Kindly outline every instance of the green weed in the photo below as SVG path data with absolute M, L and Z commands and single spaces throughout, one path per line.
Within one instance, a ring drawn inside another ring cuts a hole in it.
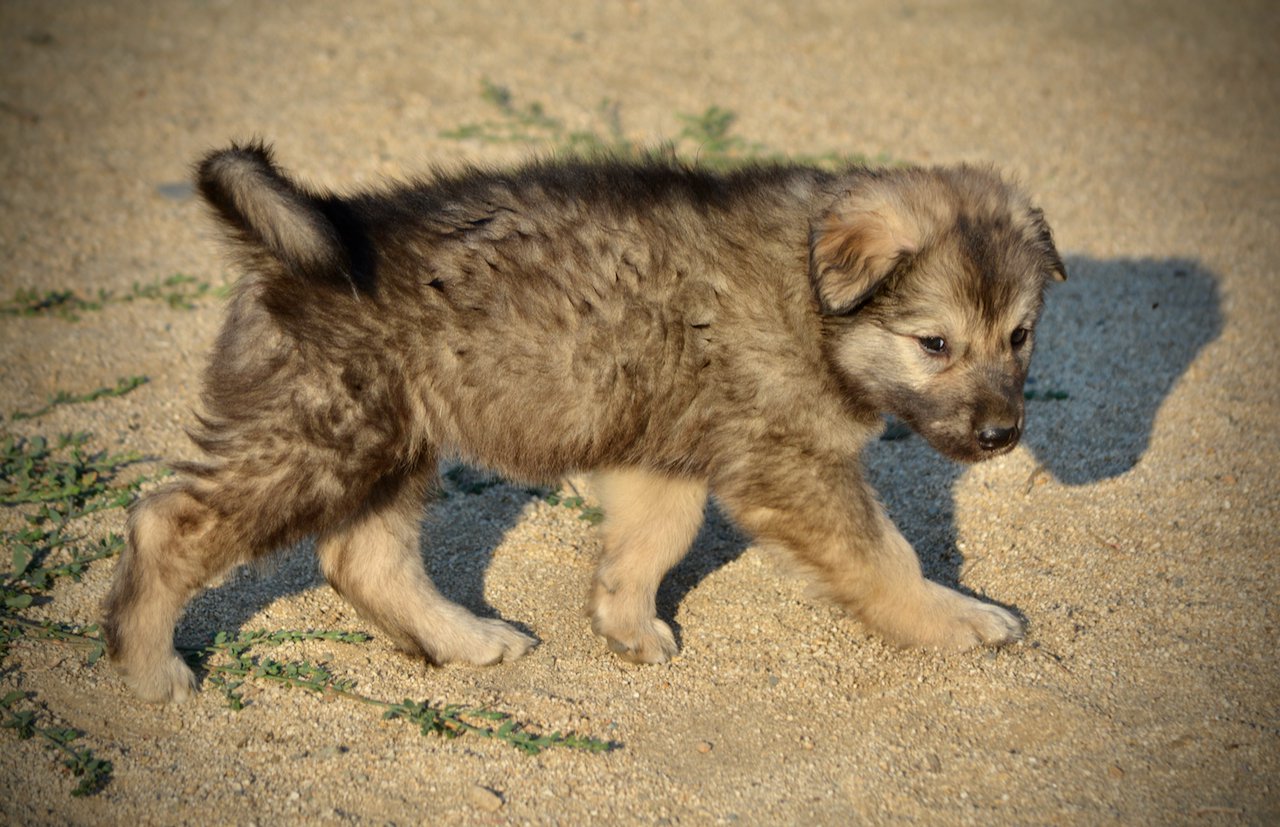
M 26 438 L 7 436 L 0 443 L 0 505 L 51 504 L 46 511 L 38 512 L 41 520 L 60 517 L 62 522 L 94 511 L 126 504 L 132 498 L 132 491 L 111 485 L 121 469 L 143 459 L 136 451 L 112 455 L 105 451 L 90 452 L 85 449 L 90 434 L 78 432 L 61 435 L 53 444 L 41 436 Z
M 370 638 L 359 632 L 278 630 L 242 632 L 238 635 L 219 633 L 211 644 L 201 649 L 187 650 L 186 655 L 194 667 L 207 669 L 207 681 L 222 691 L 230 707 L 238 711 L 247 706 L 243 693 L 247 682 L 260 682 L 356 702 L 383 710 L 384 719 L 404 719 L 417 726 L 422 734 L 451 738 L 468 734 L 505 742 L 528 754 L 536 754 L 546 749 L 559 747 L 598 752 L 615 748 L 616 744 L 589 737 L 560 733 L 534 734 L 508 714 L 490 709 L 456 704 L 439 706 L 407 699 L 396 704 L 357 692 L 355 680 L 336 676 L 327 665 L 308 661 L 283 661 L 255 654 L 250 650 L 260 646 L 320 640 L 347 643 L 363 643 Z
M 0 504 L 35 506 L 34 510 L 22 516 L 19 528 L 0 531 L 0 542 L 9 553 L 10 569 L 0 575 L 0 597 L 4 612 L 0 617 L 7 620 L 8 613 L 30 607 L 40 592 L 48 591 L 58 579 L 68 577 L 78 581 L 90 563 L 117 554 L 124 541 L 116 534 L 90 541 L 75 533 L 74 525 L 80 518 L 99 511 L 121 507 L 132 502 L 143 479 L 124 484 L 116 482 L 119 471 L 141 458 L 135 453 L 113 454 L 85 451 L 88 434 L 65 434 L 52 444 L 42 437 L 27 439 L 8 437 L 0 445 Z
M 0 664 L 6 660 L 13 644 L 21 640 L 69 643 L 87 648 L 87 661 L 94 664 L 106 651 L 96 626 L 76 627 L 49 621 L 36 621 L 22 616 L 23 609 L 50 599 L 48 594 L 59 579 L 68 578 L 77 581 L 93 562 L 118 554 L 125 542 L 113 532 L 104 538 L 87 539 L 74 529 L 80 518 L 99 511 L 125 506 L 135 498 L 142 480 L 122 484 L 117 477 L 123 469 L 141 459 L 140 455 L 89 450 L 87 433 L 64 434 L 52 442 L 43 437 L 22 438 L 6 436 L 0 444 L 0 505 L 25 508 L 17 528 L 0 531 L 0 543 L 8 553 L 9 570 L 0 572 Z M 95 756 L 91 750 L 74 744 L 85 734 L 75 730 L 42 725 L 27 693 L 11 692 L 3 698 L 4 725 L 23 738 L 38 737 L 63 754 L 63 763 L 81 780 L 71 793 L 78 796 L 93 794 L 110 782 L 112 764 Z
M 45 741 L 47 746 L 63 753 L 63 763 L 80 781 L 72 791 L 72 796 L 86 796 L 98 792 L 109 782 L 113 768 L 111 762 L 95 757 L 91 750 L 75 748 L 74 743 L 85 734 L 77 729 L 42 725 L 36 710 L 20 707 L 20 703 L 31 700 L 26 692 L 12 691 L 0 698 L 0 712 L 4 716 L 0 723 L 0 727 L 13 730 L 18 737 L 25 740 L 38 737 Z
M 554 492 L 543 497 L 544 501 L 553 506 L 557 505 L 579 511 L 578 519 L 596 525 L 602 522 L 604 518 L 604 513 L 601 507 L 587 504 L 586 500 L 576 493 L 566 497 L 559 492 Z
M 176 309 L 194 309 L 198 300 L 211 296 L 218 298 L 226 297 L 230 289 L 226 287 L 215 287 L 208 283 L 183 274 L 175 274 L 159 281 L 146 284 L 134 283 L 130 291 L 119 298 L 119 302 L 130 302 L 138 300 L 146 300 L 161 301 Z
M 595 110 L 596 126 L 582 130 L 569 130 L 563 119 L 552 116 L 540 102 L 518 103 L 509 88 L 484 79 L 480 97 L 496 110 L 495 117 L 442 132 L 441 137 L 492 144 L 519 144 L 547 148 L 559 155 L 606 155 L 623 158 L 640 158 L 654 152 L 628 139 L 622 122 L 620 106 L 616 101 L 603 100 Z M 677 116 L 683 125 L 676 138 L 661 148 L 659 153 L 681 158 L 697 165 L 720 169 L 755 161 L 793 161 L 831 168 L 856 164 L 881 166 L 892 162 L 883 154 L 873 157 L 861 154 L 787 155 L 760 142 L 746 139 L 732 132 L 738 116 L 730 110 L 713 104 L 699 114 L 681 114 Z
M 119 378 L 115 387 L 102 387 L 83 394 L 75 394 L 60 390 L 50 397 L 43 407 L 30 411 L 16 411 L 11 416 L 11 420 L 16 421 L 36 418 L 48 413 L 58 406 L 91 402 L 104 397 L 122 397 L 149 381 L 146 376 L 132 376 Z
M 304 689 L 322 694 L 327 690 L 349 690 L 354 688 L 354 682 L 337 680 L 325 667 L 304 662 L 285 663 L 252 655 L 249 649 L 259 645 L 278 645 L 305 641 L 322 640 L 350 643 L 361 643 L 370 639 L 366 634 L 356 632 L 277 630 L 242 632 L 235 636 L 225 632 L 218 632 L 212 643 L 201 649 L 185 650 L 184 655 L 194 668 L 206 668 L 208 683 L 222 691 L 230 707 L 238 711 L 245 706 L 242 690 L 246 680 L 255 679 Z M 212 662 L 220 657 L 224 662 Z
M 437 735 L 448 738 L 469 734 L 505 742 L 527 754 L 535 755 L 549 748 L 562 747 L 595 753 L 609 751 L 618 747 L 616 743 L 570 733 L 566 735 L 558 731 L 547 734 L 534 735 L 506 713 L 488 709 L 451 705 L 440 707 L 408 699 L 396 705 L 378 701 L 372 702 L 385 708 L 384 719 L 405 719 L 418 726 L 423 735 Z M 472 723 L 475 719 L 485 723 Z
M 57 290 L 41 291 L 25 288 L 18 288 L 11 299 L 0 303 L 0 315 L 29 317 L 47 315 L 54 315 L 70 320 L 78 320 L 80 312 L 100 310 L 107 299 L 105 291 L 100 291 L 96 299 L 83 297 L 69 290 Z
M 99 311 L 108 305 L 127 303 L 141 300 L 160 301 L 179 309 L 193 309 L 198 301 L 207 297 L 222 298 L 229 294 L 230 288 L 226 286 L 215 286 L 185 274 L 177 274 L 149 283 L 135 282 L 128 292 L 117 293 L 100 288 L 95 295 L 85 296 L 67 289 L 41 290 L 19 288 L 11 299 L 0 301 L 0 316 L 36 317 L 41 316 L 54 316 L 71 321 L 78 321 L 82 313 Z

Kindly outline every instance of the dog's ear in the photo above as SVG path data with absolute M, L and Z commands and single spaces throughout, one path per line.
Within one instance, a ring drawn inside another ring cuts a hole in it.
M 812 227 L 810 241 L 810 276 L 822 313 L 837 315 L 850 312 L 867 300 L 887 277 L 902 263 L 920 250 L 924 242 L 921 224 L 895 189 L 878 181 L 862 189 L 844 193 Z
M 1065 281 L 1067 276 L 1063 262 L 1056 248 L 1051 230 L 1040 207 L 1031 208 L 1030 214 L 1031 226 L 1038 246 L 1048 262 L 1051 276 L 1056 281 Z

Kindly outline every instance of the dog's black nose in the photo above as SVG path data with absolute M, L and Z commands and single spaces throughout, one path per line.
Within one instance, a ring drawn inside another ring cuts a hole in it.
M 995 451 L 1009 446 L 1015 442 L 1019 435 L 1019 428 L 1015 425 L 1011 427 L 989 427 L 982 430 L 977 434 L 977 442 L 982 449 L 988 451 Z

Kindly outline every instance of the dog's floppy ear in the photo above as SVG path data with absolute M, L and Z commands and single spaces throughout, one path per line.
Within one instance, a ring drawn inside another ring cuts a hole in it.
M 1031 209 L 1030 214 L 1031 224 L 1038 246 L 1048 262 L 1051 275 L 1055 281 L 1065 281 L 1067 276 L 1063 262 L 1056 248 L 1051 230 L 1041 209 L 1037 207 Z
M 893 186 L 882 180 L 842 195 L 825 214 L 813 224 L 810 239 L 810 276 L 822 313 L 837 315 L 851 312 L 869 298 L 898 265 L 921 249 L 924 239 L 920 222 Z

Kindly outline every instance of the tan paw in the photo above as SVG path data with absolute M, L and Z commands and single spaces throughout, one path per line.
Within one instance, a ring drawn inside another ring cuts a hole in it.
M 142 700 L 149 703 L 182 703 L 197 693 L 196 679 L 192 671 L 175 651 L 166 657 L 151 664 L 132 664 L 121 661 L 115 664 L 127 686 Z
M 446 633 L 437 632 L 429 644 L 422 647 L 435 664 L 462 663 L 479 666 L 486 666 L 517 659 L 525 654 L 537 645 L 536 639 L 517 630 L 509 624 L 501 620 L 468 616 L 463 620 L 453 623 Z
M 626 660 L 636 663 L 658 664 L 667 662 L 679 652 L 672 630 L 669 625 L 656 617 L 624 629 L 616 628 L 609 630 L 596 629 L 597 633 L 605 637 L 611 650 Z
M 1015 616 L 1001 607 L 961 595 L 964 603 L 954 607 L 949 623 L 949 633 L 941 644 L 944 649 L 965 650 L 980 646 L 1002 646 L 1021 640 L 1024 635 L 1023 623 Z
M 876 607 L 865 615 L 866 624 L 890 642 L 900 646 L 962 651 L 981 646 L 1002 646 L 1021 640 L 1025 634 L 1023 624 L 1016 616 L 1001 607 L 973 598 L 929 581 L 923 581 L 923 590 Z

